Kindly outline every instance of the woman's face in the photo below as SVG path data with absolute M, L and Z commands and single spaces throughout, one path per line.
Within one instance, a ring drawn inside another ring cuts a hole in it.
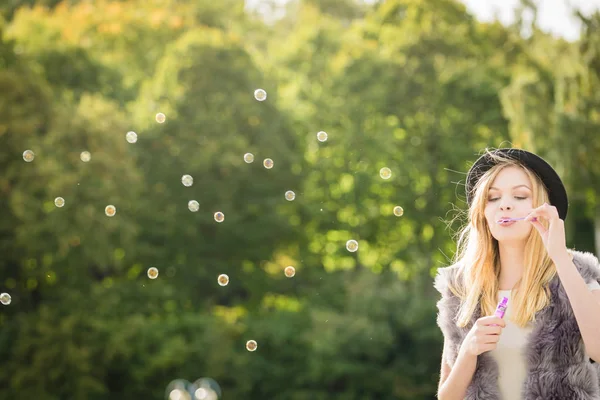
M 522 221 L 518 221 L 507 224 L 498 224 L 497 221 L 504 218 L 518 218 L 527 216 L 533 209 L 532 189 L 532 185 L 527 175 L 521 168 L 512 166 L 503 169 L 495 178 L 487 195 L 487 200 L 485 210 L 485 217 L 490 228 L 492 236 L 499 242 L 516 242 L 523 241 L 527 239 L 533 227 L 529 222 Z

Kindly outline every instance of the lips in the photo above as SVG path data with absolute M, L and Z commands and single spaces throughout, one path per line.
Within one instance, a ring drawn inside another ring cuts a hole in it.
M 512 225 L 517 222 L 515 221 L 511 221 L 507 222 L 502 222 L 498 224 L 501 226 L 508 226 Z

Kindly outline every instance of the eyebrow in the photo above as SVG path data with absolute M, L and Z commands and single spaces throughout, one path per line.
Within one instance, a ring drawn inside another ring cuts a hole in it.
M 527 185 L 521 184 L 523 185 L 519 185 L 515 186 L 512 188 L 513 190 L 521 187 L 524 187 L 530 190 L 531 190 Z M 490 187 L 490 190 L 501 190 L 499 189 L 494 187 Z

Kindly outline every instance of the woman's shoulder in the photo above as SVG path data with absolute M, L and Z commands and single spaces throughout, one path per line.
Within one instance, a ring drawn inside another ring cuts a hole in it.
M 594 280 L 600 282 L 600 263 L 597 257 L 592 253 L 573 250 L 567 250 L 571 255 L 574 263 L 579 272 L 583 278 L 587 283 Z

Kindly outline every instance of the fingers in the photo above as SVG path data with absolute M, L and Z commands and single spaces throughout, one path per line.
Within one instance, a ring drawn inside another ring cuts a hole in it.
M 550 220 L 553 219 L 559 219 L 559 216 L 557 208 L 548 204 L 549 203 L 544 203 L 543 205 L 533 210 L 525 219 L 525 221 L 535 221 L 539 219 L 539 217 L 544 217 Z
M 480 318 L 476 321 L 476 323 L 482 326 L 489 326 L 495 324 L 499 325 L 500 326 L 505 327 L 506 325 L 505 321 L 501 318 L 494 315 L 490 316 L 488 316 Z

